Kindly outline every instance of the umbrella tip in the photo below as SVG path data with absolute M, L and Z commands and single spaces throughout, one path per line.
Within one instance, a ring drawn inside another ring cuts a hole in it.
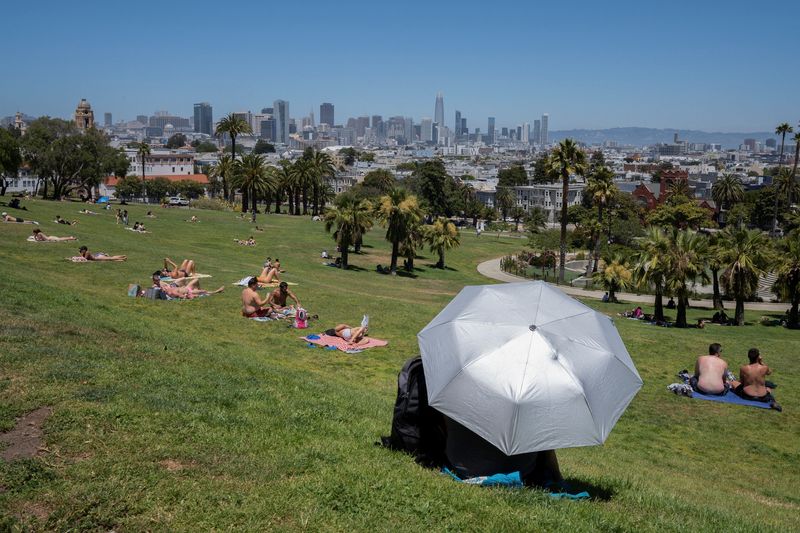
M 531 324 L 529 327 L 529 330 L 533 332 L 536 331 L 537 327 L 535 324 Z

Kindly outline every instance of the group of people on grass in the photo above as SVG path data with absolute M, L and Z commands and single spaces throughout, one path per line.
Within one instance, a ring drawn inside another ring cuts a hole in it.
M 765 364 L 758 348 L 752 348 L 747 352 L 748 363 L 739 367 L 739 380 L 734 379 L 728 368 L 728 364 L 721 356 L 722 346 L 718 343 L 713 343 L 709 346 L 708 355 L 699 356 L 695 365 L 694 374 L 689 379 L 689 384 L 695 392 L 707 395 L 724 395 L 731 391 L 742 399 L 766 403 L 773 409 L 782 410 L 772 394 L 772 388 L 766 383 L 766 376 L 771 375 L 771 369 Z

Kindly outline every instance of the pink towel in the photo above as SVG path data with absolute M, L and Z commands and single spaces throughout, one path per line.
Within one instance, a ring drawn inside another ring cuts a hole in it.
M 353 345 L 350 344 L 342 338 L 337 336 L 331 336 L 324 334 L 320 334 L 318 339 L 310 339 L 306 337 L 301 337 L 304 341 L 323 346 L 334 346 L 339 350 L 345 352 L 356 350 L 361 350 L 369 348 L 386 346 L 389 342 L 369 337 L 365 337 L 360 343 Z

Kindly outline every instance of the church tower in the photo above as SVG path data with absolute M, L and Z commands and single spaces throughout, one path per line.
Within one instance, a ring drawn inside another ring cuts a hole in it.
M 94 127 L 94 114 L 90 104 L 86 100 L 82 98 L 76 109 L 74 119 L 76 125 L 79 130 L 84 131 L 90 128 Z

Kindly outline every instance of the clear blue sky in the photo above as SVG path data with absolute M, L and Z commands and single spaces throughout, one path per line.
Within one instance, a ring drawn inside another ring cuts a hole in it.
M 69 116 L 82 96 L 90 101 L 100 121 L 104 111 L 112 111 L 115 121 L 164 109 L 181 116 L 191 116 L 193 102 L 210 101 L 216 118 L 235 109 L 257 111 L 279 98 L 289 100 L 291 116 L 300 117 L 313 108 L 317 119 L 321 101 L 335 103 L 337 123 L 351 116 L 371 114 L 433 117 L 436 91 L 444 92 L 446 121 L 452 127 L 454 109 L 460 109 L 470 125 L 485 131 L 488 116 L 496 116 L 498 127 L 532 121 L 548 111 L 551 129 L 635 126 L 733 131 L 771 130 L 783 120 L 795 125 L 800 119 L 800 70 L 798 66 L 800 2 L 683 1 L 661 2 L 540 2 L 402 1 L 187 2 L 31 1 L 5 3 L 0 41 L 4 52 L 0 98 L 0 117 L 20 110 L 32 115 Z

